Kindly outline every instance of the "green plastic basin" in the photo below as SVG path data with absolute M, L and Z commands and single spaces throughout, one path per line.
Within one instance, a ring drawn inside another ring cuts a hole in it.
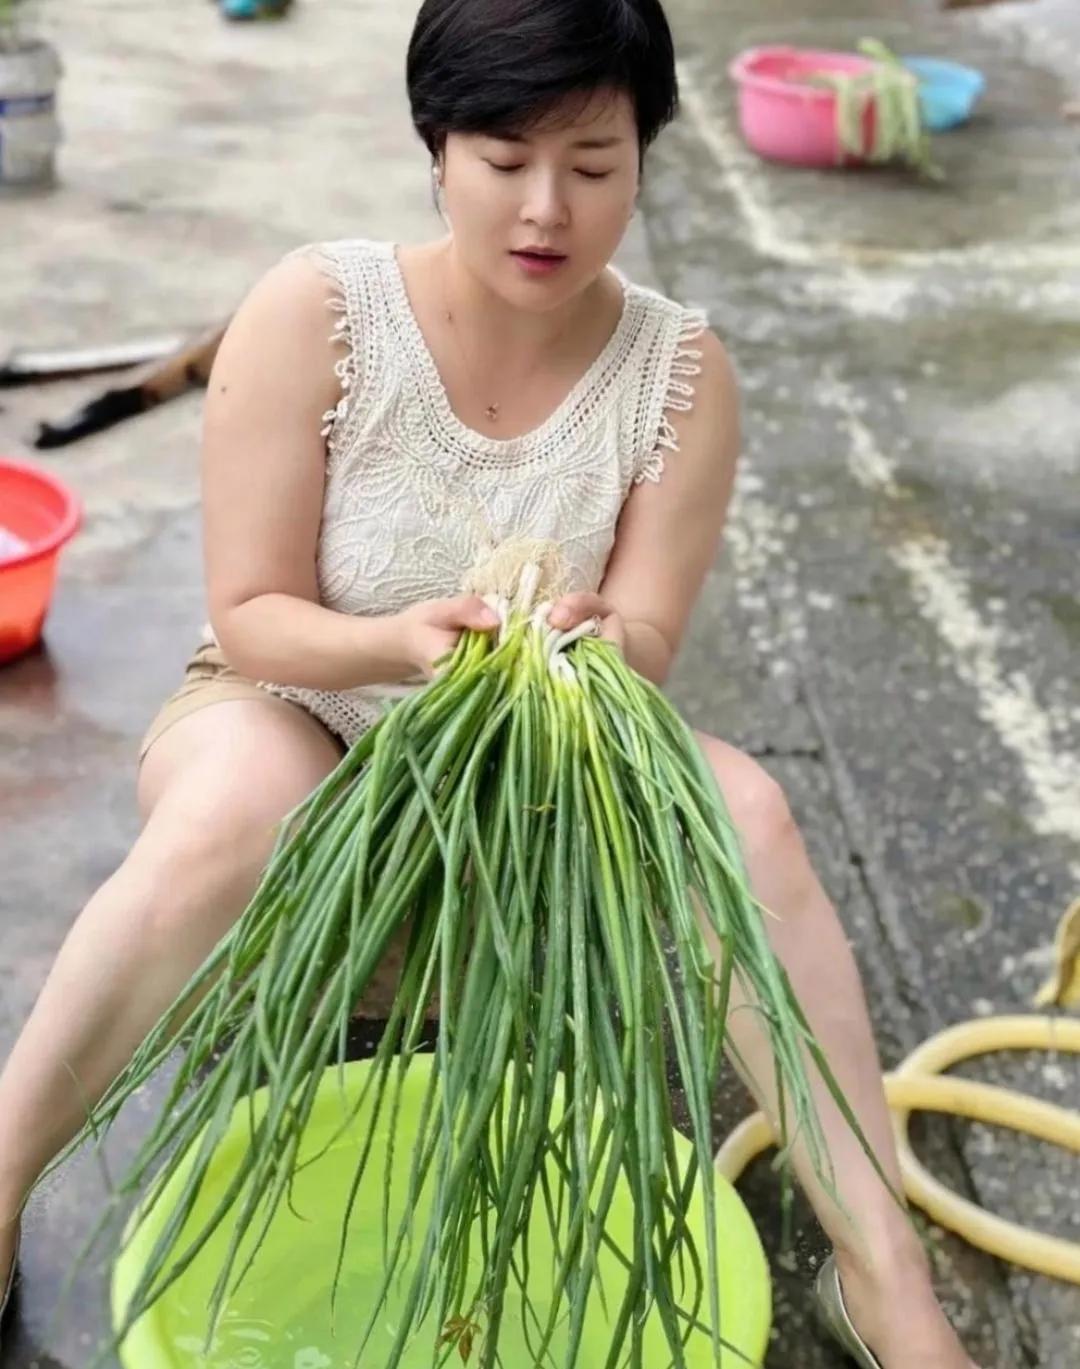
M 382 1273 L 381 1214 L 385 1186 L 390 1188 L 391 1240 L 401 1217 L 421 1108 L 435 1057 L 416 1054 L 406 1077 L 389 1168 L 390 1095 L 381 1110 L 378 1138 L 354 1208 L 332 1335 L 329 1298 L 338 1251 L 341 1218 L 374 1098 L 374 1088 L 359 1115 L 323 1157 L 297 1175 L 293 1202 L 303 1221 L 282 1204 L 244 1283 L 227 1305 L 209 1353 L 203 1355 L 209 1298 L 230 1233 L 225 1221 L 198 1258 L 128 1334 L 119 1356 L 126 1369 L 353 1369 L 361 1333 L 376 1297 Z M 717 1175 L 716 1209 L 721 1257 L 721 1333 L 755 1365 L 763 1358 L 770 1324 L 771 1300 L 767 1264 L 754 1224 L 736 1191 Z M 370 1061 L 347 1064 L 341 1093 L 336 1066 L 326 1072 L 305 1138 L 300 1161 L 322 1148 L 340 1128 L 369 1075 Z M 128 1227 L 133 1239 L 114 1266 L 112 1289 L 113 1324 L 119 1326 L 146 1256 L 160 1233 L 183 1180 L 182 1168 L 154 1211 Z M 246 1101 L 237 1108 L 190 1222 L 198 1222 L 217 1201 L 246 1148 L 250 1114 Z M 550 1310 L 553 1256 L 545 1206 L 537 1201 L 530 1230 L 530 1300 L 543 1320 Z M 362 1358 L 363 1369 L 384 1369 L 408 1286 L 409 1260 L 402 1260 L 405 1275 L 393 1288 Z M 510 1369 L 523 1369 L 533 1363 L 525 1333 L 519 1292 L 513 1284 L 500 1328 L 499 1358 Z M 610 1348 L 611 1332 L 594 1282 L 578 1369 L 603 1369 Z M 630 1190 L 619 1186 L 606 1230 L 622 1251 L 631 1251 L 633 1214 Z M 611 1252 L 602 1247 L 599 1268 L 613 1319 L 625 1290 L 625 1270 Z M 402 1360 L 404 1369 L 432 1369 L 435 1332 L 433 1315 L 417 1334 Z M 656 1314 L 646 1324 L 644 1362 L 651 1369 L 661 1369 L 672 1361 Z M 712 1369 L 709 1337 L 696 1332 L 686 1348 L 689 1369 Z M 421 1247 L 432 1197 L 427 1184 L 415 1213 L 414 1249 Z M 565 1369 L 565 1342 L 557 1336 L 546 1364 Z M 693 1220 L 694 1237 L 705 1260 L 701 1199 Z M 678 1134 L 675 1141 L 681 1164 L 689 1161 L 691 1144 Z M 481 1265 L 478 1239 L 470 1273 L 474 1283 Z M 724 1369 L 746 1364 L 737 1354 L 726 1353 Z M 255 1116 L 265 1107 L 265 1093 L 254 1094 Z M 675 1294 L 685 1307 L 693 1293 L 692 1274 L 686 1295 Z M 479 1361 L 480 1339 L 475 1340 L 471 1359 Z

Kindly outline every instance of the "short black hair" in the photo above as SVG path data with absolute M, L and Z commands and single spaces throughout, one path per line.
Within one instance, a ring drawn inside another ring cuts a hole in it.
M 627 93 L 635 108 L 641 156 L 678 110 L 678 85 L 672 34 L 660 0 L 423 0 L 407 54 L 407 82 L 414 126 L 435 159 L 442 153 L 448 133 L 520 134 L 541 124 L 546 116 L 566 99 L 581 95 L 585 103 L 593 94 L 609 88 Z

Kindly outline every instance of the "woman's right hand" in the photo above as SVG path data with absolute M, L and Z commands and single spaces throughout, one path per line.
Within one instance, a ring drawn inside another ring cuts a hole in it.
M 402 644 L 407 661 L 430 680 L 437 674 L 435 663 L 455 648 L 464 630 L 491 631 L 499 627 L 499 617 L 478 595 L 469 594 L 458 597 L 424 601 L 410 606 L 398 615 L 402 633 Z

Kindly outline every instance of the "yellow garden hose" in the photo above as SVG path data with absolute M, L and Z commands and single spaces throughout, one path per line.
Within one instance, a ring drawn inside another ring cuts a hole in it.
M 1054 1105 L 994 1085 L 941 1075 L 942 1071 L 969 1057 L 997 1051 L 1039 1049 L 1080 1053 L 1080 1022 L 1054 1016 L 1023 1015 L 979 1019 L 947 1028 L 916 1048 L 894 1072 L 884 1077 L 885 1091 L 891 1109 L 906 1196 L 941 1225 L 958 1233 L 975 1246 L 1005 1260 L 1049 1276 L 1080 1284 L 1080 1245 L 1028 1229 L 995 1216 L 952 1192 L 927 1172 L 913 1152 L 908 1135 L 908 1118 L 913 1108 L 948 1113 L 1018 1130 L 1080 1153 L 1080 1112 Z M 1065 916 L 1057 933 L 1055 974 L 1037 1001 L 1071 1006 L 1080 998 L 1080 899 Z M 757 1113 L 734 1130 L 719 1152 L 715 1163 L 721 1174 L 733 1183 L 752 1159 L 776 1142 L 765 1114 Z

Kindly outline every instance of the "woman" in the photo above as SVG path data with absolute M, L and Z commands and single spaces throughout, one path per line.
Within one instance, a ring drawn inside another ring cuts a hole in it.
M 677 94 L 671 36 L 658 0 L 425 0 L 409 50 L 408 79 L 414 122 L 429 151 L 450 235 L 415 247 L 352 240 L 293 251 L 258 283 L 233 320 L 217 357 L 206 405 L 203 464 L 206 562 L 213 633 L 147 734 L 137 786 L 145 825 L 132 853 L 77 919 L 0 1080 L 0 1271 L 9 1268 L 23 1193 L 81 1123 L 83 1098 L 97 1098 L 249 900 L 278 822 L 336 765 L 345 746 L 377 717 L 379 693 L 427 676 L 464 629 L 494 626 L 483 601 L 457 593 L 463 574 L 491 545 L 513 534 L 556 538 L 577 586 L 553 611 L 568 627 L 594 615 L 640 673 L 663 683 L 718 543 L 738 451 L 735 380 L 723 347 L 697 314 L 626 281 L 608 266 L 634 211 L 645 150 L 674 113 Z M 768 928 L 840 1081 L 897 1188 L 901 1185 L 866 1007 L 846 937 L 812 869 L 780 788 L 754 761 L 719 739 L 699 736 L 741 834 L 756 895 L 780 916 Z M 970 1363 L 936 1304 L 920 1244 L 823 1089 L 820 1106 L 851 1227 L 799 1157 L 799 1176 L 834 1244 L 832 1318 L 861 1363 L 895 1369 L 966 1369 Z M 775 1113 L 770 1050 L 751 1013 L 734 1013 L 730 1029 L 761 1101 Z M 845 1324 L 837 1273 L 861 1343 Z M 338 319 L 327 342 L 328 302 Z

